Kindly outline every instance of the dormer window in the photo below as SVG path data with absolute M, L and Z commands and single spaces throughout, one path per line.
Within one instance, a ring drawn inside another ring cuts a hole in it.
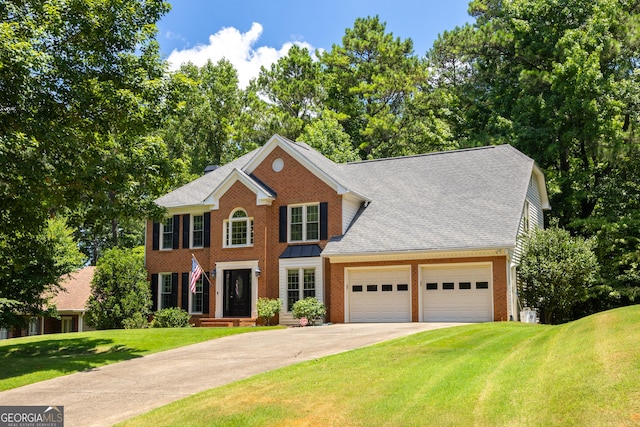
M 249 218 L 245 210 L 241 209 L 236 209 L 231 214 L 228 220 L 225 220 L 224 225 L 224 247 L 234 247 L 253 246 L 253 219 Z

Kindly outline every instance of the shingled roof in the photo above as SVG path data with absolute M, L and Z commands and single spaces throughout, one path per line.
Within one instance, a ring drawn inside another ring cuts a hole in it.
M 204 204 L 207 197 L 236 169 L 251 174 L 273 144 L 278 144 L 291 153 L 328 182 L 341 194 L 350 193 L 363 202 L 363 206 L 344 235 L 332 238 L 322 252 L 324 256 L 436 251 L 481 250 L 514 247 L 530 179 L 535 172 L 540 177 L 545 200 L 544 178 L 533 160 L 509 145 L 495 146 L 344 164 L 336 164 L 306 144 L 275 135 L 266 145 L 155 200 L 158 205 L 169 208 Z
M 507 248 L 515 246 L 519 224 L 529 183 L 534 169 L 534 161 L 510 146 L 503 145 L 398 158 L 352 163 L 346 165 L 353 176 L 357 176 L 359 185 L 365 185 L 372 199 L 371 203 L 361 211 L 345 234 L 330 241 L 323 251 L 324 256 L 404 252 L 443 251 Z

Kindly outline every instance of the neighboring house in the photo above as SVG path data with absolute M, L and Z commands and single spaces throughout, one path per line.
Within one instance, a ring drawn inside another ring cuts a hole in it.
M 85 326 L 84 319 L 86 311 L 86 305 L 91 292 L 91 283 L 96 267 L 88 266 L 67 275 L 61 280 L 60 284 L 63 289 L 51 300 L 51 304 L 56 306 L 59 318 L 38 316 L 29 318 L 26 329 L 8 331 L 0 328 L 0 339 L 56 333 L 80 332 L 94 329 Z
M 327 322 L 498 321 L 517 319 L 516 273 L 522 236 L 531 226 L 543 227 L 543 209 L 550 209 L 543 175 L 532 159 L 508 145 L 342 164 L 334 163 L 304 143 L 293 142 L 276 134 L 262 147 L 155 200 L 168 211 L 167 219 L 147 225 L 146 267 L 150 274 L 155 309 L 179 305 L 189 311 L 196 324 L 218 318 L 255 318 L 258 297 L 282 298 L 281 324 L 295 323 L 290 311 L 295 301 L 313 295 L 328 305 Z M 192 254 L 199 261 L 209 280 L 201 277 L 193 294 L 189 289 Z

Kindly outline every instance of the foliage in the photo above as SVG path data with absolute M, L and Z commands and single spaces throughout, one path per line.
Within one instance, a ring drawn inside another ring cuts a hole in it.
M 0 231 L 0 260 L 8 262 L 0 265 L 0 327 L 24 327 L 26 316 L 35 316 L 44 314 L 49 310 L 46 305 L 50 298 L 61 290 L 59 283 L 63 276 L 81 267 L 85 260 L 80 252 L 72 235 L 72 230 L 68 227 L 64 218 L 52 218 L 45 221 L 46 226 L 39 234 L 26 238 L 15 241 Z
M 258 317 L 263 320 L 265 325 L 269 326 L 272 318 L 281 311 L 282 304 L 280 298 L 274 299 L 260 297 L 257 301 L 257 309 Z
M 328 158 L 337 163 L 343 163 L 360 160 L 359 156 L 351 141 L 351 137 L 345 132 L 340 124 L 336 114 L 329 110 L 325 110 L 320 118 L 306 126 L 300 136 L 300 140 L 304 141 Z
M 568 231 L 559 228 L 557 224 L 545 230 L 534 229 L 525 241 L 521 263 L 518 269 L 518 291 L 524 305 L 538 309 L 541 314 L 541 320 L 545 323 L 557 324 L 569 321 L 573 307 L 587 299 L 593 291 L 597 280 L 599 267 L 593 249 L 594 243 L 592 239 L 587 240 L 579 237 L 572 237 Z
M 2 2 L 0 6 L 0 169 L 0 222 L 0 298 L 14 299 L 24 306 L 25 314 L 34 313 L 41 304 L 40 295 L 46 287 L 57 280 L 54 255 L 44 234 L 47 218 L 63 214 L 68 216 L 70 226 L 86 223 L 92 226 L 135 216 L 152 216 L 159 213 L 151 200 L 163 190 L 170 163 L 162 151 L 162 146 L 146 135 L 157 124 L 164 69 L 155 40 L 155 23 L 170 7 L 162 0 L 134 0 L 118 1 L 22 0 Z M 11 293 L 5 289 L 20 289 Z
M 153 314 L 154 318 L 151 325 L 155 328 L 183 328 L 192 326 L 189 322 L 191 317 L 188 312 L 181 308 L 175 307 L 170 307 L 158 311 Z
M 143 329 L 148 328 L 152 325 L 149 321 L 147 316 L 140 312 L 135 312 L 132 317 L 123 320 L 123 329 Z
M 293 317 L 297 319 L 306 318 L 311 325 L 315 325 L 316 321 L 322 318 L 326 315 L 326 306 L 315 297 L 307 297 L 294 303 L 292 310 Z
M 97 264 L 91 287 L 91 293 L 87 305 L 87 323 L 98 329 L 112 329 L 123 328 L 125 320 L 130 319 L 126 325 L 130 325 L 141 317 L 146 317 L 150 312 L 151 302 L 151 293 L 147 280 L 147 273 L 144 267 L 144 247 L 139 247 L 134 249 L 114 248 L 107 250 Z

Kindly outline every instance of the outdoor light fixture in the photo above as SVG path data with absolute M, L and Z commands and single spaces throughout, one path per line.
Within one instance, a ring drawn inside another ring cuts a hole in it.
M 216 269 L 213 269 L 211 272 L 211 277 L 214 278 L 216 277 Z
M 255 270 L 255 276 L 256 278 L 260 278 L 261 274 L 261 271 L 259 267 L 258 266 Z

